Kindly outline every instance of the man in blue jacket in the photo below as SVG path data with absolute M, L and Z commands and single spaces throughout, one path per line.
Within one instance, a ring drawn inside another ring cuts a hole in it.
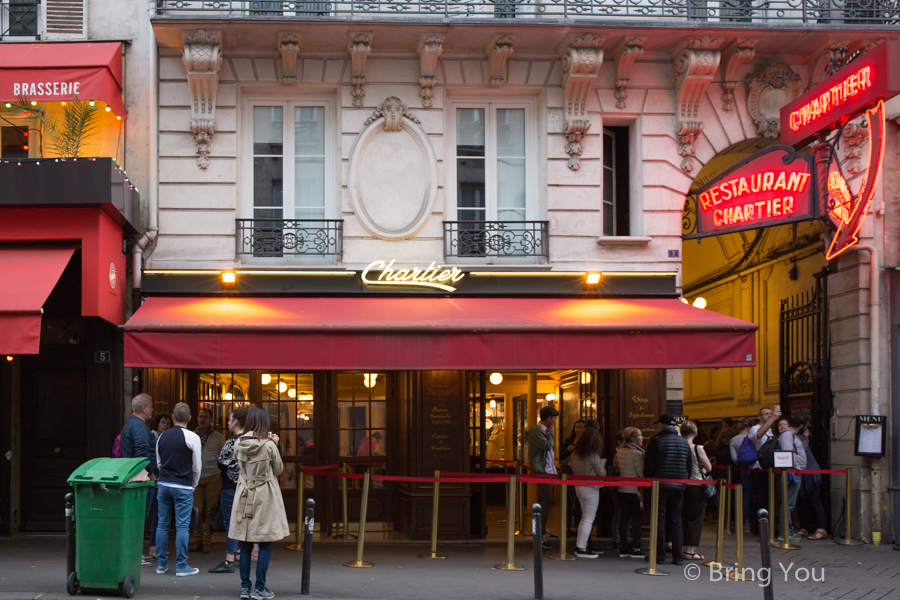
M 152 399 L 147 393 L 140 393 L 132 399 L 132 415 L 127 419 L 121 432 L 120 445 L 123 458 L 145 458 L 149 460 L 147 470 L 150 480 L 156 480 L 157 470 L 155 443 L 151 430 L 147 424 L 153 417 L 153 404 Z M 149 515 L 156 493 L 156 488 L 152 487 L 148 489 L 145 511 L 145 522 Z M 144 555 L 142 559 L 142 566 L 152 565 L 151 557 Z M 155 542 L 151 540 L 149 545 L 153 546 Z

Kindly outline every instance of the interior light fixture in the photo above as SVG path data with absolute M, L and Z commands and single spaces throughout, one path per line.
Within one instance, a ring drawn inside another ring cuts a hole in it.
M 278 387 L 280 393 L 285 393 L 287 390 L 287 384 L 284 382 L 279 382 Z
M 297 393 L 295 389 L 292 388 L 287 391 L 287 395 L 291 398 L 295 398 L 297 395 Z
M 695 307 L 701 309 L 705 309 L 707 305 L 707 301 L 703 297 L 699 297 L 694 300 L 693 305 Z
M 36 106 L 37 104 L 37 102 L 35 101 L 31 101 L 31 105 L 33 106 Z
M 689 304 L 688 300 L 686 298 L 682 297 L 680 299 L 682 303 Z
M 493 429 L 494 424 L 492 420 L 490 419 L 486 419 L 485 422 L 485 428 L 488 429 Z
M 229 401 L 231 401 L 233 398 L 233 394 L 230 392 L 226 392 L 224 395 L 224 400 Z
M 493 410 L 496 406 L 496 400 L 492 399 L 491 399 L 489 403 L 489 407 Z
M 261 381 L 263 385 L 268 385 L 271 381 L 271 375 L 267 374 L 263 374 L 261 377 Z
M 303 401 L 312 401 L 314 396 L 310 393 L 306 393 L 304 394 L 300 394 L 298 398 L 298 400 Z
M 500 372 L 495 372 L 490 375 L 489 380 L 491 384 L 495 385 L 499 385 L 503 380 L 503 376 Z
M 375 387 L 378 373 L 373 373 L 371 374 L 364 374 L 364 383 L 365 387 L 370 388 Z
M 590 384 L 591 380 L 591 376 L 590 372 L 586 371 L 582 371 L 580 375 L 580 380 L 581 384 Z
M 13 356 L 7 355 L 6 358 L 7 361 L 11 362 L 15 359 L 14 358 Z
M 553 393 L 549 393 L 545 397 L 547 401 L 552 401 L 556 400 L 556 395 Z

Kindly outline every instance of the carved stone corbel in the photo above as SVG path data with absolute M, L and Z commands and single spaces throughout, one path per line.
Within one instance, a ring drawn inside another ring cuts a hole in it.
M 402 130 L 402 119 L 406 118 L 420 125 L 420 120 L 410 113 L 408 106 L 404 105 L 400 99 L 392 96 L 385 99 L 383 103 L 379 104 L 371 116 L 366 120 L 364 125 L 367 126 L 373 122 L 380 118 L 384 118 L 384 123 L 383 127 L 385 132 L 396 132 Z
M 723 105 L 723 111 L 733 111 L 735 101 L 734 90 L 740 82 L 738 78 L 738 73 L 743 64 L 752 59 L 755 55 L 755 46 L 759 40 L 758 38 L 748 38 L 744 39 L 738 39 L 733 42 L 725 52 L 725 59 L 724 78 L 722 84 L 723 92 L 721 98 Z
M 423 34 L 420 40 L 417 52 L 420 58 L 420 73 L 419 84 L 421 88 L 420 95 L 422 99 L 422 106 L 426 108 L 432 108 L 433 89 L 436 83 L 436 77 L 435 75 L 438 58 L 442 51 L 443 35 L 437 34 Z
M 567 141 L 565 152 L 570 156 L 567 165 L 570 170 L 580 170 L 580 159 L 583 150 L 581 140 L 592 124 L 587 115 L 587 99 L 593 84 L 596 80 L 603 62 L 604 51 L 602 45 L 606 36 L 595 36 L 588 33 L 576 37 L 568 47 L 562 57 L 562 69 L 565 110 L 564 130 Z
M 787 64 L 779 63 L 760 68 L 745 77 L 748 87 L 747 110 L 757 129 L 757 135 L 769 138 L 779 137 L 781 129 L 780 120 L 780 108 L 790 102 L 798 95 L 800 83 L 799 75 L 792 70 Z
M 300 36 L 292 33 L 285 33 L 280 36 L 279 50 L 282 58 L 282 76 L 281 80 L 284 85 L 292 85 L 297 82 L 296 71 L 300 40 Z
M 509 58 L 513 53 L 513 43 L 516 36 L 503 34 L 495 37 L 488 46 L 485 52 L 488 59 L 490 76 L 490 87 L 502 86 L 505 82 L 505 76 L 506 66 Z
M 678 153 L 683 157 L 681 164 L 682 170 L 689 173 L 695 169 L 693 141 L 703 132 L 703 124 L 699 119 L 699 106 L 709 84 L 716 74 L 721 58 L 719 47 L 724 40 L 707 36 L 688 36 L 673 55 L 674 61 L 676 100 L 676 133 L 679 143 Z
M 223 59 L 220 51 L 221 31 L 200 30 L 182 31 L 184 43 L 183 62 L 186 68 L 191 101 L 191 130 L 198 147 L 196 151 L 198 155 L 197 163 L 198 167 L 204 169 L 208 167 L 210 150 L 209 142 L 213 139 L 216 127 L 215 114 L 218 75 Z
M 643 45 L 648 36 L 632 36 L 624 39 L 614 53 L 616 64 L 616 77 L 615 84 L 616 88 L 615 95 L 617 108 L 622 109 L 626 108 L 627 88 L 630 83 L 630 72 L 636 59 L 640 57 L 644 51 Z
M 849 175 L 856 175 L 861 172 L 862 168 L 859 160 L 861 157 L 861 150 L 860 146 L 862 142 L 868 139 L 869 135 L 867 128 L 864 126 L 862 121 L 858 120 L 847 124 L 843 129 L 843 137 L 846 144 L 844 148 L 844 167 L 846 171 Z
M 366 65 L 368 56 L 371 51 L 371 41 L 373 36 L 373 32 L 352 32 L 349 37 L 348 46 L 348 52 L 351 58 L 351 81 L 353 88 L 351 93 L 353 98 L 352 103 L 352 107 L 362 107 L 364 104 L 363 100 L 365 96 L 364 86 L 366 82 Z

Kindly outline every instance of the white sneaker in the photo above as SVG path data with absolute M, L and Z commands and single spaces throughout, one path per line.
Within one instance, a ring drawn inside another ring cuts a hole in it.
M 199 568 L 194 568 L 188 567 L 184 570 L 176 570 L 176 577 L 182 577 L 195 575 L 199 573 Z

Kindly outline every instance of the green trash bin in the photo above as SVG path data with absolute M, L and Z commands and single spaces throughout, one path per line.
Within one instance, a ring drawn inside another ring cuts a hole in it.
M 151 481 L 129 482 L 149 464 L 147 458 L 97 458 L 84 463 L 71 474 L 67 482 L 74 487 L 74 519 L 76 536 L 76 571 L 68 583 L 70 594 L 81 588 L 89 590 L 118 590 L 129 599 L 140 584 L 141 566 L 147 490 L 155 484 Z

